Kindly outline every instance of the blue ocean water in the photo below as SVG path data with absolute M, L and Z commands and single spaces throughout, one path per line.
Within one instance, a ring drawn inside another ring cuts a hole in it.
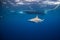
M 35 17 L 37 15 L 29 14 L 21 14 L 17 13 L 17 11 L 11 13 L 11 12 L 8 11 L 11 9 L 7 9 L 3 7 L 2 9 L 0 6 L 1 11 L 0 9 L 0 15 L 4 16 L 2 17 L 4 18 L 0 18 L 0 40 L 60 40 L 60 5 L 57 9 L 47 12 L 47 14 L 43 15 L 42 16 L 38 15 L 40 18 L 44 19 L 44 21 L 40 23 L 36 23 L 27 21 L 27 20 Z M 20 10 L 20 9 L 19 8 L 19 10 Z

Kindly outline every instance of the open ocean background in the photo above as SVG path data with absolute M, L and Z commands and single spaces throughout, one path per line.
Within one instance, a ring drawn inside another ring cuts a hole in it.
M 27 20 L 35 17 L 37 15 L 33 14 L 22 14 L 16 13 L 22 8 L 18 9 L 19 10 L 15 9 L 13 10 L 18 10 L 14 12 L 10 12 L 9 10 L 12 10 L 12 8 L 8 8 L 2 7 L 0 5 L 0 16 L 3 16 L 2 18 L 0 17 L 0 40 L 60 40 L 60 5 L 57 9 L 47 12 L 47 14 L 43 15 L 42 16 L 38 15 L 40 18 L 45 19 L 44 21 L 40 23 L 36 23 L 27 21 Z

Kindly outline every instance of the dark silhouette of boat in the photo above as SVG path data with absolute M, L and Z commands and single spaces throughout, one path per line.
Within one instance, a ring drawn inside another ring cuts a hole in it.
M 44 12 L 32 10 L 24 10 L 23 13 L 30 14 L 44 14 Z

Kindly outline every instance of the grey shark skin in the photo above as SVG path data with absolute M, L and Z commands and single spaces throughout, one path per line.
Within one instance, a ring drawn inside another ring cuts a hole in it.
M 21 12 L 24 12 L 22 13 L 31 14 L 38 14 L 43 15 L 44 13 L 44 12 L 32 10 L 25 10 Z

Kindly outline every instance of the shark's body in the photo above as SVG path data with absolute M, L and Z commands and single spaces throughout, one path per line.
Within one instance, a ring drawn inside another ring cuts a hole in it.
M 41 19 L 37 16 L 36 17 L 28 20 L 29 21 L 37 23 L 44 21 L 45 20 Z

